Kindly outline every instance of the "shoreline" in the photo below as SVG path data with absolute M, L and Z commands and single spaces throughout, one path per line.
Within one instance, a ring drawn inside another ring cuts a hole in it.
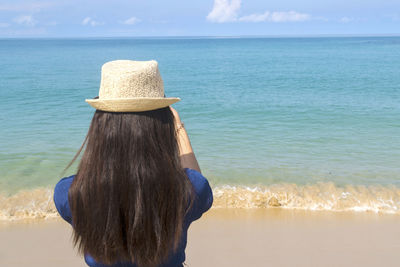
M 260 185 L 253 186 L 227 185 L 213 187 L 214 202 L 213 209 L 236 209 L 254 210 L 252 209 L 268 210 L 277 208 L 289 211 L 352 212 L 360 215 L 364 213 L 389 214 L 393 214 L 400 215 L 400 188 L 395 186 L 355 186 L 349 185 L 341 187 L 337 186 L 333 183 L 319 183 L 307 185 L 300 185 L 285 183 L 273 184 L 268 186 Z M 38 188 L 30 190 L 22 190 L 13 195 L 7 196 L 0 194 L 0 222 L 8 222 L 23 221 L 27 219 L 40 220 L 57 218 L 58 214 L 53 202 L 53 188 L 48 187 L 46 188 Z
M 400 245 L 400 216 L 374 213 L 304 211 L 288 210 L 277 208 L 269 209 L 212 209 L 199 220 L 194 222 L 189 229 L 186 253 L 188 266 L 304 266 L 383 266 L 398 266 Z M 43 267 L 58 266 L 86 266 L 83 259 L 76 254 L 72 247 L 70 226 L 60 219 L 50 219 L 11 223 L 0 223 L 0 265 L 9 267 L 24 266 L 39 266 Z

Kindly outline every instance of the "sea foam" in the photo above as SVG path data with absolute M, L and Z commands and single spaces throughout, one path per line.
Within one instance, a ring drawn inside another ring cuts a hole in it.
M 267 209 L 272 208 L 295 209 L 319 211 L 341 211 L 370 212 L 390 214 L 400 214 L 400 188 L 393 186 L 350 186 L 339 187 L 331 183 L 320 183 L 311 185 L 279 184 L 267 186 L 236 186 L 226 185 L 213 188 L 214 198 L 213 209 L 220 209 L 226 208 L 233 209 Z M 40 188 L 33 190 L 26 190 L 10 196 L 0 196 L 0 220 L 5 221 L 28 219 L 45 219 L 58 217 L 57 212 L 52 199 L 53 191 L 51 188 Z
M 385 213 L 400 214 L 400 189 L 393 186 L 350 186 L 338 187 L 331 183 L 317 183 L 319 184 L 301 186 L 293 184 L 280 184 L 268 186 L 251 187 L 241 186 L 222 186 L 214 189 L 214 208 L 241 208 L 245 209 L 278 207 L 288 209 L 316 210 L 325 211 L 367 211 Z
M 0 195 L 0 220 L 7 221 L 27 219 L 39 219 L 54 218 L 58 216 L 58 214 L 53 202 L 53 190 L 49 188 L 40 188 L 38 189 L 21 191 L 11 196 L 6 197 Z

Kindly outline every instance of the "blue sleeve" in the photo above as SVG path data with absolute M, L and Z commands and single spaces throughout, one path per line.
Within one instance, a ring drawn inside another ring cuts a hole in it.
M 69 205 L 68 198 L 68 191 L 72 183 L 74 176 L 69 176 L 71 177 L 66 177 L 60 180 L 55 186 L 53 199 L 57 210 L 61 217 L 66 221 L 71 224 L 72 222 L 72 217 Z
M 213 201 L 213 197 L 212 190 L 207 179 L 199 172 L 195 170 L 191 169 L 185 169 L 186 173 L 192 184 L 194 188 L 195 193 L 195 197 L 192 208 L 189 213 L 190 213 L 190 217 L 192 221 L 199 219 L 202 215 L 204 213 L 211 208 Z

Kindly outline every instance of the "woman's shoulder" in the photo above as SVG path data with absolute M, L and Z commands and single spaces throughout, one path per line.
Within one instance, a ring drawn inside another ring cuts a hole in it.
M 185 171 L 187 175 L 193 186 L 196 193 L 197 194 L 211 193 L 211 188 L 207 179 L 198 171 L 193 169 L 185 168 Z
M 185 168 L 185 172 L 189 179 L 192 183 L 194 187 L 201 186 L 202 186 L 206 183 L 208 183 L 207 179 L 198 171 L 193 169 Z
M 68 191 L 72 183 L 75 176 L 76 175 L 72 175 L 72 176 L 62 178 L 56 185 L 54 191 L 54 196 L 58 198 L 59 197 L 64 197 L 66 193 L 67 195 L 68 193 Z
M 187 175 L 193 186 L 196 196 L 192 212 L 193 220 L 200 218 L 202 214 L 208 210 L 211 206 L 213 202 L 213 197 L 212 190 L 207 179 L 199 172 L 195 170 L 186 168 L 185 171 Z
M 55 206 L 62 218 L 68 222 L 71 222 L 71 214 L 68 201 L 68 191 L 72 183 L 75 176 L 76 175 L 72 175 L 72 176 L 62 178 L 56 185 L 54 190 L 54 194 L 53 198 Z
M 69 187 L 71 184 L 75 176 L 76 175 L 70 175 L 72 176 L 65 177 L 59 180 L 59 181 L 56 185 L 56 187 Z

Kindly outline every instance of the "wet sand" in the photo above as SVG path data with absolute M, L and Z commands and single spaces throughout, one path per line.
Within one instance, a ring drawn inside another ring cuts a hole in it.
M 228 209 L 214 209 L 209 212 L 200 220 L 193 223 L 189 231 L 187 251 L 187 266 L 216 266 L 220 267 L 237 266 L 400 266 L 400 215 L 382 215 L 371 213 L 349 213 L 320 212 L 287 210 L 279 209 L 256 209 L 252 210 Z M 9 267 L 32 266 L 49 267 L 86 266 L 82 258 L 75 253 L 70 242 L 71 231 L 69 225 L 60 220 L 54 220 L 42 221 L 29 221 L 22 223 L 0 223 L 0 266 Z

